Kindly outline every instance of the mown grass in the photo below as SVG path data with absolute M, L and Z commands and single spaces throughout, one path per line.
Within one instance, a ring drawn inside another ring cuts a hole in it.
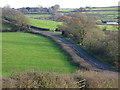
M 58 25 L 62 25 L 62 22 L 58 22 L 47 20 L 33 19 L 28 20 L 30 21 L 30 25 L 32 25 L 38 27 L 47 28 L 51 30 L 55 30 L 53 29 L 57 28 Z
M 107 29 L 105 30 L 117 31 L 118 31 L 118 30 L 117 26 L 109 25 L 98 25 L 99 28 L 103 30 L 105 28 Z
M 11 73 L 16 72 L 22 72 L 27 70 L 42 71 L 47 71 L 61 73 L 70 73 L 75 71 L 79 68 L 78 67 L 71 65 L 67 56 L 64 52 L 60 50 L 60 49 L 54 42 L 49 39 L 42 36 L 35 35 L 26 33 L 3 33 L 2 38 L 3 38 L 2 43 L 3 47 L 2 48 L 2 72 L 3 76 L 9 76 Z

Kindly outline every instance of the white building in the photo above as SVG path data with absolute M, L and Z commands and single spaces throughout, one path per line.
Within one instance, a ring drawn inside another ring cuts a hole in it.
M 118 23 L 119 22 L 114 22 L 110 21 L 112 22 L 108 22 L 105 24 L 110 24 L 117 25 Z

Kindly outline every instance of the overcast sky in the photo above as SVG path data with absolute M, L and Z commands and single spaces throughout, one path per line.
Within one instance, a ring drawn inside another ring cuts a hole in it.
M 49 7 L 56 4 L 59 4 L 61 8 L 76 8 L 88 6 L 97 7 L 112 6 L 118 6 L 118 3 L 120 0 L 0 0 L 0 7 L 4 7 L 6 5 L 10 5 L 12 9 L 13 8 L 28 7 L 38 7 L 36 6 L 40 5 L 44 7 Z

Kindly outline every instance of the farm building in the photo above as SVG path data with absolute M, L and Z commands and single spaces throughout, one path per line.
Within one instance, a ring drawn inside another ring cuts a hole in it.
M 108 22 L 105 24 L 113 24 L 114 25 L 119 23 L 117 22 Z
M 119 23 L 115 21 L 102 21 L 102 23 L 108 24 L 112 25 L 110 24 L 114 25 L 117 25 Z

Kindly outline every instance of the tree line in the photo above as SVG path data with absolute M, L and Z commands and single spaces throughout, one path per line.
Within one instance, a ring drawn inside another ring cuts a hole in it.
M 19 31 L 28 30 L 27 26 L 28 24 L 28 18 L 23 15 L 20 11 L 7 7 L 3 7 L 5 8 L 2 8 L 2 16 L 1 21 L 2 19 L 2 25 L 6 28 L 2 28 L 6 30 L 4 31 L 7 31 L 7 27 L 11 28 L 10 32 L 11 31 Z
M 40 6 L 38 7 L 26 7 L 16 9 L 18 10 L 25 14 L 33 12 L 34 13 L 35 12 L 43 14 L 52 14 L 53 15 L 57 13 L 57 9 L 58 11 L 60 9 L 60 5 L 57 4 L 48 8 Z

